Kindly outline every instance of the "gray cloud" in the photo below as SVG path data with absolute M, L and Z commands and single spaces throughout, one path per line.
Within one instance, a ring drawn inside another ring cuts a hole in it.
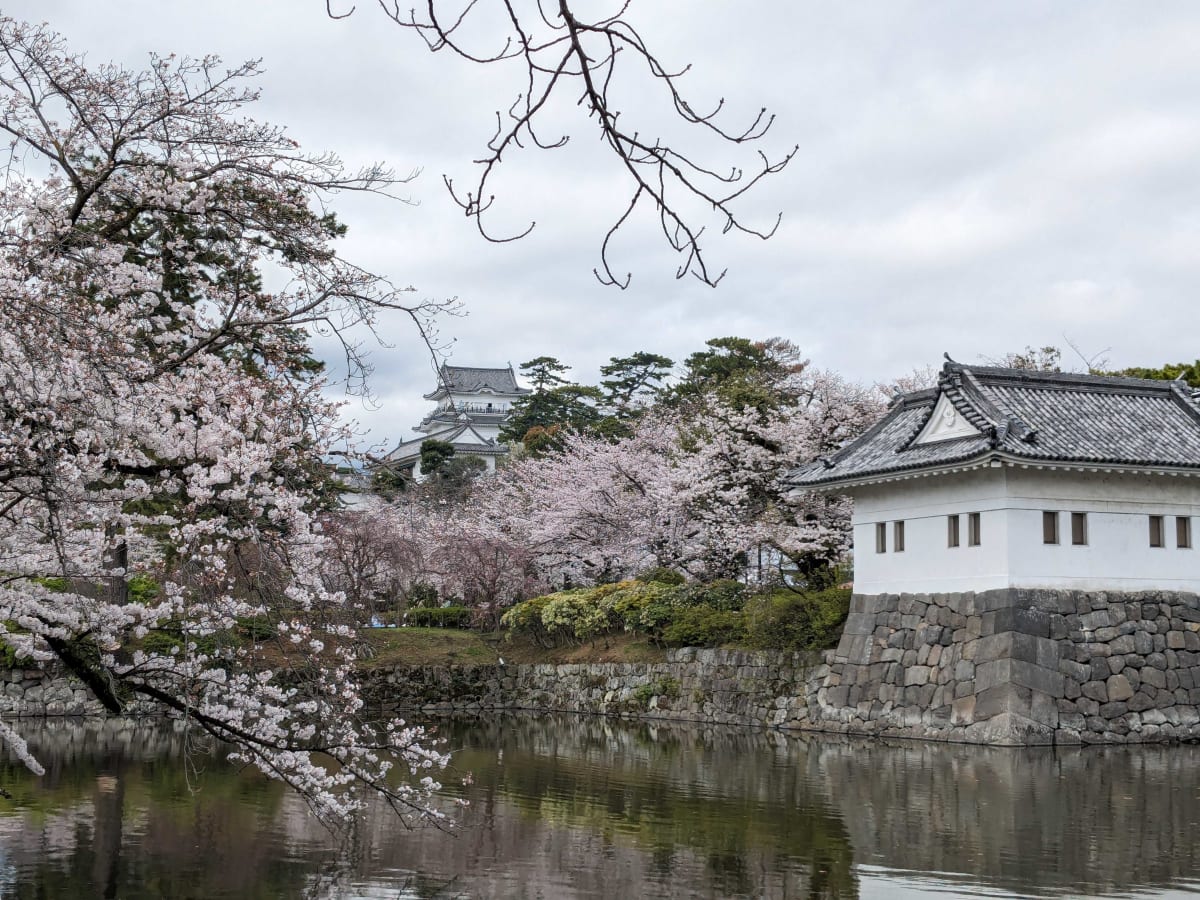
M 676 0 L 634 3 L 632 15 L 667 61 L 695 64 L 688 81 L 699 106 L 723 96 L 736 117 L 767 106 L 779 116 L 767 150 L 801 145 L 794 164 L 745 200 L 747 220 L 768 223 L 780 209 L 786 217 L 773 240 L 714 235 L 708 253 L 729 275 L 717 290 L 672 278 L 675 262 L 644 219 L 617 243 L 616 266 L 635 273 L 629 292 L 601 288 L 592 278 L 601 236 L 624 200 L 623 185 L 583 126 L 565 152 L 518 154 L 506 162 L 494 223 L 517 228 L 536 218 L 538 229 L 522 243 L 484 243 L 444 194 L 442 173 L 464 184 L 490 130 L 492 111 L 508 104 L 507 76 L 428 54 L 414 36 L 400 33 L 366 3 L 348 21 L 329 21 L 319 0 L 189 4 L 144 0 L 99 4 L 75 0 L 18 0 L 5 6 L 10 15 L 46 20 L 93 59 L 142 64 L 148 50 L 265 58 L 261 117 L 284 124 L 309 149 L 334 149 L 352 163 L 384 158 L 400 169 L 423 168 L 408 192 L 418 206 L 349 197 L 338 208 L 350 227 L 346 255 L 429 298 L 460 297 L 471 315 L 443 323 L 458 363 L 492 365 L 553 353 L 590 381 L 607 357 L 646 348 L 681 359 L 711 336 L 789 336 L 819 364 L 862 380 L 882 380 L 940 359 L 943 349 L 964 361 L 1071 338 L 1088 354 L 1106 349 L 1112 365 L 1154 364 L 1197 357 L 1195 295 L 1200 278 L 1200 55 L 1200 9 L 1191 3 L 789 4 L 757 0 L 732 5 Z M 393 348 L 375 352 L 377 408 L 350 410 L 378 440 L 398 441 L 421 416 L 433 377 L 407 322 L 387 317 L 380 328 Z M 578 114 L 568 106 L 551 111 L 559 124 Z M 638 99 L 629 114 L 657 109 Z

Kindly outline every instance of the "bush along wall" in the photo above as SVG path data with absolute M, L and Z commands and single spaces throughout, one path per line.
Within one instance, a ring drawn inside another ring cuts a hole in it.
M 754 594 L 737 581 L 718 581 L 705 584 L 636 580 L 561 591 L 519 603 L 503 615 L 502 624 L 519 634 L 527 635 L 543 647 L 558 647 L 586 642 L 621 632 L 643 634 L 660 645 L 711 647 L 726 645 L 793 651 L 833 648 L 849 610 L 850 591 L 837 588 L 814 592 L 798 592 L 784 587 Z

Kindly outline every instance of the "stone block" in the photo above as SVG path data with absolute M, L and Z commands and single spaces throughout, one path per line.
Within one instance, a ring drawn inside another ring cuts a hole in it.
M 974 661 L 979 665 L 1001 659 L 1013 659 L 1014 634 L 1009 631 L 999 634 L 990 634 L 980 638 L 974 656 Z
M 1167 669 L 1167 661 L 1166 657 L 1163 653 L 1155 652 L 1146 656 L 1146 666 L 1161 670 Z
M 1108 697 L 1106 683 L 1099 681 L 1089 681 L 1081 685 L 1081 692 L 1083 697 L 1093 700 L 1099 703 L 1104 703 L 1108 702 Z
M 1086 726 L 1086 719 L 1082 714 L 1074 713 L 1065 713 L 1059 712 L 1058 728 L 1078 732 L 1083 730 Z
M 1037 722 L 1050 728 L 1056 728 L 1059 724 L 1059 713 L 1055 699 L 1045 694 L 1035 691 L 1031 699 L 1031 709 L 1030 718 Z
M 1064 697 L 1070 700 L 1074 700 L 1081 696 L 1081 684 L 1076 680 L 1068 676 L 1064 676 Z
M 1002 685 L 1011 683 L 1012 666 L 1013 660 L 1005 658 L 984 663 L 976 664 L 975 687 L 977 693 L 982 693 Z
M 915 665 L 907 668 L 904 677 L 904 686 L 923 685 L 927 684 L 929 680 L 930 670 L 928 666 Z
M 1025 687 L 1008 683 L 1004 683 L 976 693 L 975 717 L 977 721 L 987 719 L 1006 713 L 1015 713 L 1028 718 L 1030 713 L 1032 698 L 1032 691 Z
M 1124 701 L 1131 699 L 1135 692 L 1128 679 L 1124 674 L 1116 674 L 1111 676 L 1107 679 L 1106 686 L 1108 698 L 1109 702 Z
M 1060 651 L 1058 642 L 1044 637 L 1034 637 L 1036 655 L 1033 661 L 1038 665 L 1045 668 L 1056 669 L 1060 660 Z
M 1065 675 L 1079 682 L 1083 682 L 1091 680 L 1091 667 L 1074 661 L 1065 659 L 1059 661 L 1058 670 Z
M 1125 658 L 1122 656 L 1113 656 L 1108 659 L 1107 663 L 1110 670 L 1111 674 L 1119 674 L 1125 667 Z
M 1099 716 L 1110 721 L 1125 716 L 1128 711 L 1128 705 L 1123 702 L 1110 702 L 1099 707 Z
M 1143 691 L 1138 691 L 1128 702 L 1128 707 L 1131 712 L 1140 712 L 1151 709 L 1155 707 L 1155 700 Z
M 1110 654 L 1126 654 L 1135 652 L 1136 648 L 1136 635 L 1125 635 L 1119 635 L 1108 643 Z
M 1080 628 L 1086 631 L 1095 631 L 1101 628 L 1106 628 L 1112 625 L 1108 608 L 1096 610 L 1080 615 Z
M 1076 700 L 1076 707 L 1080 713 L 1086 716 L 1097 716 L 1100 704 L 1095 699 L 1089 698 L 1085 695 Z
M 971 725 L 974 721 L 976 702 L 976 696 L 972 695 L 955 700 L 951 707 L 950 724 L 958 726 Z
M 1049 637 L 1054 640 L 1061 640 L 1066 638 L 1071 630 L 1068 625 L 1066 617 L 1059 614 L 1052 614 L 1050 617 L 1049 630 Z
M 1043 693 L 1055 698 L 1064 697 L 1064 676 L 1057 671 L 1020 660 L 1013 660 L 1010 673 L 1010 677 L 1013 683 L 1029 688 L 1037 692 Z
M 1132 652 L 1144 656 L 1152 652 L 1153 648 L 1153 638 L 1151 634 L 1144 630 L 1140 630 L 1133 633 L 1132 638 L 1134 646 L 1131 650 L 1123 652 Z
M 1156 668 L 1146 666 L 1140 670 L 1140 674 L 1141 682 L 1146 685 L 1150 685 L 1157 689 L 1164 689 L 1166 686 L 1166 678 L 1164 672 Z

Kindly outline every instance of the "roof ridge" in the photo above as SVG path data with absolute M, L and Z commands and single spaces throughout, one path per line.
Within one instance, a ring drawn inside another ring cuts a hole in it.
M 1131 376 L 1073 372 L 1049 371 L 1007 367 L 971 365 L 947 361 L 942 370 L 969 371 L 979 376 L 1034 382 L 1047 386 L 1056 385 L 1076 385 L 1082 388 L 1092 387 L 1108 390 L 1117 387 L 1149 389 L 1157 393 L 1166 391 L 1170 382 L 1164 379 L 1139 378 Z

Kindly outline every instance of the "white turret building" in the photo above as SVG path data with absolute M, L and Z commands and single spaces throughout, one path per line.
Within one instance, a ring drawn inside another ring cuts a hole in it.
M 985 590 L 1016 587 L 1108 591 L 1168 590 L 1200 593 L 1200 561 L 1192 532 L 1200 516 L 1200 404 L 1190 388 L 1179 382 L 1004 369 L 947 363 L 936 388 L 900 397 L 882 422 L 845 448 L 792 474 L 797 489 L 843 492 L 853 497 L 855 593 L 866 594 Z
M 505 368 L 483 368 L 443 365 L 439 370 L 437 387 L 423 397 L 438 404 L 414 429 L 425 436 L 402 443 L 385 457 L 385 466 L 419 481 L 422 477 L 420 466 L 421 445 L 427 440 L 434 439 L 453 444 L 456 456 L 474 456 L 483 460 L 489 473 L 495 471 L 497 460 L 508 454 L 509 448 L 499 437 L 501 429 L 510 413 L 514 402 L 531 392 L 518 385 L 511 365 Z
M 853 498 L 854 591 L 843 633 L 809 713 L 822 726 L 855 732 L 1003 744 L 1154 741 L 1175 738 L 1200 739 L 1200 552 L 1195 531 L 1200 519 L 1200 394 L 1181 382 L 966 366 L 947 361 L 936 388 L 901 396 L 878 425 L 843 448 L 790 474 L 796 490 L 844 492 Z

